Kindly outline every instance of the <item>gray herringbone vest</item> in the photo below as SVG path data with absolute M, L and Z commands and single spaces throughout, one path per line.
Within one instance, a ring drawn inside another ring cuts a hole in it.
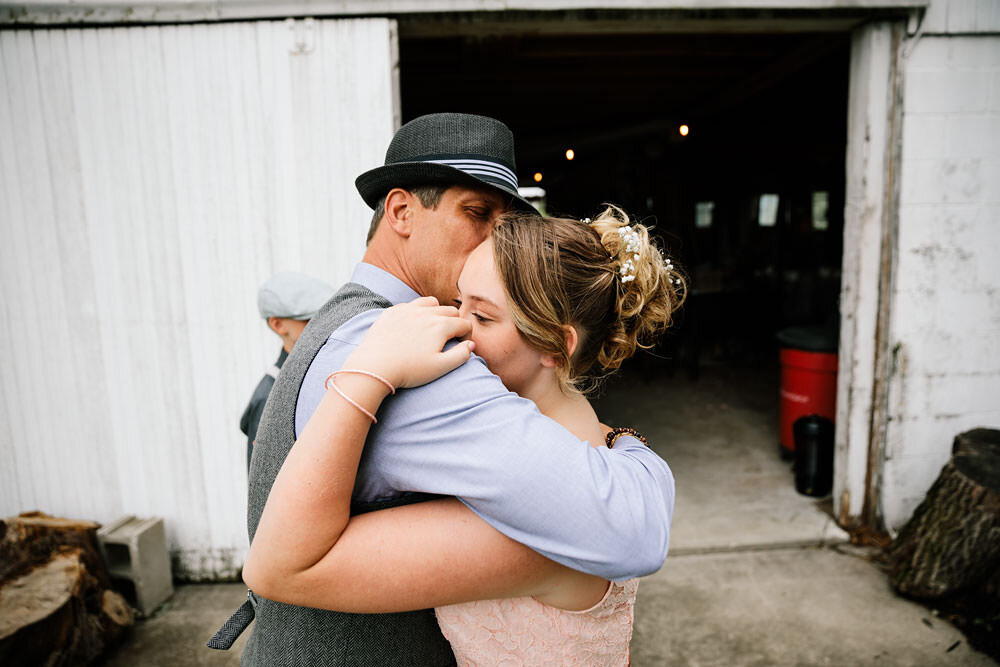
M 374 615 L 331 612 L 278 603 L 257 596 L 254 627 L 241 660 L 243 666 L 268 667 L 336 665 L 359 666 L 411 665 L 415 667 L 456 664 L 450 646 L 441 634 L 432 610 Z M 257 434 L 249 480 L 248 531 L 252 541 L 272 483 L 295 440 L 295 409 L 299 390 L 310 364 L 333 331 L 354 316 L 368 310 L 391 306 L 383 297 L 357 284 L 348 283 L 320 310 L 303 332 L 285 363 L 267 401 Z

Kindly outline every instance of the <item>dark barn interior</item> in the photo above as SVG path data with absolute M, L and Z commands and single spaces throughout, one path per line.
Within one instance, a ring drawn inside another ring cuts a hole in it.
M 591 217 L 603 202 L 613 202 L 654 228 L 671 255 L 690 277 L 690 294 L 678 325 L 653 355 L 638 358 L 643 369 L 682 369 L 693 379 L 703 367 L 720 365 L 777 369 L 775 332 L 788 325 L 836 325 L 842 243 L 849 40 L 847 34 L 523 34 L 408 37 L 404 29 L 400 41 L 402 121 L 433 111 L 458 111 L 495 116 L 508 124 L 516 136 L 520 185 L 543 187 L 548 213 Z
M 523 24 L 520 33 L 508 26 L 400 26 L 400 78 L 403 121 L 434 111 L 460 111 L 500 117 L 515 133 L 520 185 L 543 187 L 547 213 L 592 218 L 603 202 L 613 202 L 654 228 L 670 255 L 689 277 L 688 298 L 673 327 L 654 349 L 639 354 L 605 383 L 593 404 L 605 423 L 636 427 L 669 464 L 677 481 L 676 510 L 671 530 L 671 554 L 818 542 L 838 533 L 829 496 L 818 500 L 799 494 L 779 439 L 779 330 L 804 325 L 832 328 L 836 346 L 843 228 L 850 33 L 718 34 L 651 34 L 652 25 L 627 34 L 592 26 L 590 34 L 553 34 L 555 24 Z

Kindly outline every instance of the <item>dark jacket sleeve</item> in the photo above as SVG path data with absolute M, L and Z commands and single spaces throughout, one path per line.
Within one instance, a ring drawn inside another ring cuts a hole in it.
M 274 379 L 269 376 L 265 376 L 258 384 L 240 420 L 240 429 L 248 438 L 248 442 L 252 444 L 256 436 L 256 434 L 266 401 L 274 383 Z

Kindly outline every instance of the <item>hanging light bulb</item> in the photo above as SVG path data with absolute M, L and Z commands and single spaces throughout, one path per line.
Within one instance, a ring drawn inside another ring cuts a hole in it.
M 682 136 L 688 136 L 689 132 L 689 126 L 685 124 L 681 124 L 679 128 L 679 134 Z
M 575 151 L 571 148 L 570 148 L 565 151 L 565 156 L 568 161 L 572 161 L 575 157 Z
M 543 177 L 542 173 L 540 172 L 535 172 L 533 176 L 533 180 L 536 182 L 541 182 Z

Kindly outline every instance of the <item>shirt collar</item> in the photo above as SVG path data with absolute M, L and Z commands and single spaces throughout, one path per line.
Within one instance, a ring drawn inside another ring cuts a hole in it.
M 351 277 L 351 282 L 361 285 L 386 298 L 393 304 L 397 304 L 411 301 L 420 295 L 394 275 L 374 265 L 362 262 L 356 265 Z

